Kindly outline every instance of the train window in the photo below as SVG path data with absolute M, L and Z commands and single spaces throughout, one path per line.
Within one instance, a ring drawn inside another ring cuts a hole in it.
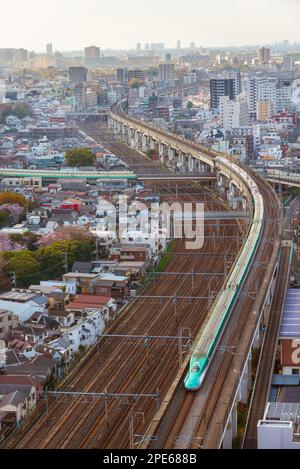
M 200 369 L 198 365 L 195 365 L 193 366 L 191 371 L 194 372 L 199 372 Z

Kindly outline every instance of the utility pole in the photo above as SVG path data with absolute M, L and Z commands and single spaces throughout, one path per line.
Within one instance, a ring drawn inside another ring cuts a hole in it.
M 64 253 L 64 259 L 65 261 L 64 265 L 66 273 L 68 273 L 68 261 L 67 252 Z
M 10 272 L 9 274 L 11 278 L 11 282 L 13 285 L 15 289 L 17 287 L 17 283 L 16 272 Z
M 98 238 L 96 234 L 96 242 L 95 240 L 96 246 L 96 261 L 99 261 L 99 253 Z

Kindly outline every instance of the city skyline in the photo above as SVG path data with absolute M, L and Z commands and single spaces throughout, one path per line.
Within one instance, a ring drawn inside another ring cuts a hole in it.
M 235 0 L 229 0 L 225 3 L 219 0 L 210 5 L 203 1 L 187 0 L 184 11 L 180 10 L 179 3 L 168 0 L 162 3 L 157 0 L 129 0 L 125 3 L 118 0 L 112 4 L 100 5 L 98 0 L 87 0 L 84 5 L 67 0 L 62 3 L 57 0 L 45 0 L 41 2 L 30 0 L 25 4 L 19 0 L 14 0 L 5 6 L 5 16 L 9 18 L 18 10 L 18 15 L 14 20 L 15 28 L 12 36 L 9 22 L 4 21 L 0 34 L 0 47 L 21 47 L 44 52 L 47 43 L 53 41 L 54 50 L 80 50 L 92 43 L 104 49 L 134 49 L 137 43 L 165 42 L 167 48 L 176 47 L 176 41 L 180 38 L 182 47 L 188 47 L 192 41 L 198 46 L 210 47 L 258 44 L 269 44 L 287 39 L 294 43 L 299 40 L 297 20 L 300 12 L 300 6 L 298 0 L 267 0 L 263 3 L 257 0 L 245 5 Z M 159 8 L 160 14 L 156 15 Z M 285 21 L 281 22 L 284 15 Z M 145 23 L 150 26 L 145 28 Z

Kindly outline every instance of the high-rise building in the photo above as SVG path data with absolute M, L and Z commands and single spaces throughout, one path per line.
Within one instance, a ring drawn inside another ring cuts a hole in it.
M 229 96 L 221 96 L 219 100 L 220 121 L 220 125 L 225 129 L 236 128 L 249 125 L 249 118 L 248 107 L 246 101 L 242 99 L 230 100 Z
M 191 42 L 190 45 L 190 49 L 193 50 L 195 49 L 195 42 Z
M 240 70 L 232 70 L 227 73 L 227 78 L 234 79 L 235 85 L 235 92 L 236 96 L 237 96 L 242 93 L 242 86 L 241 75 Z
M 289 72 L 293 71 L 294 67 L 293 60 L 292 56 L 288 55 L 287 55 L 283 57 L 283 71 L 285 72 Z
M 159 64 L 159 75 L 158 77 L 159 81 L 163 82 L 164 86 L 170 87 L 174 86 L 175 82 L 175 64 L 170 62 L 166 62 L 168 63 L 163 63 Z
M 145 46 L 145 50 L 148 51 L 150 50 L 150 46 L 149 43 L 146 43 Z
M 71 82 L 76 84 L 78 83 L 82 83 L 87 81 L 87 71 L 85 67 L 69 67 L 69 78 Z
M 89 46 L 91 47 L 86 47 L 84 51 L 84 63 L 87 68 L 96 68 L 100 67 L 100 48 L 95 46 Z
M 236 97 L 236 91 L 235 80 L 232 78 L 218 78 L 210 80 L 210 103 L 212 109 L 218 109 L 219 105 L 219 101 L 221 96 L 228 96 L 230 100 L 234 100 Z
M 79 82 L 75 84 L 74 89 L 74 110 L 77 111 L 84 111 L 86 108 L 86 99 L 85 101 L 86 96 L 85 91 L 85 87 L 83 83 L 79 83 Z
M 141 50 L 141 44 L 139 41 L 136 45 L 136 50 L 140 52 Z
M 19 49 L 15 49 L 14 52 L 14 61 L 16 64 L 21 63 L 27 62 L 29 57 L 28 50 L 21 48 Z
M 85 105 L 86 109 L 92 109 L 97 107 L 97 92 L 91 89 L 87 89 L 85 92 Z
M 277 78 L 262 76 L 252 76 L 248 78 L 247 93 L 247 99 L 250 116 L 254 118 L 258 118 L 258 103 L 260 102 L 264 103 L 260 105 L 260 115 L 273 114 L 277 109 L 277 97 L 279 94 L 277 90 L 278 84 Z M 265 102 L 269 102 L 269 106 L 266 106 Z
M 128 80 L 135 79 L 142 81 L 146 80 L 145 79 L 145 74 L 143 70 L 139 69 L 134 69 L 132 70 L 128 70 Z
M 270 50 L 269 48 L 261 47 L 260 49 L 259 47 L 258 54 L 259 64 L 264 65 L 264 64 L 268 64 L 270 60 Z
M 27 62 L 29 57 L 28 50 L 20 48 L 21 49 L 5 48 L 4 49 L 0 49 L 0 65 L 5 66 L 14 66 L 14 64 L 19 64 L 25 62 Z
M 179 40 L 177 40 L 177 46 L 176 47 L 178 50 L 181 49 L 181 41 Z
M 53 47 L 52 43 L 50 43 L 46 45 L 46 49 L 47 55 L 53 55 Z
M 165 61 L 167 62 L 171 60 L 171 53 L 166 53 L 165 56 Z
M 290 111 L 294 110 L 294 104 L 292 99 L 293 95 L 292 84 L 292 79 L 282 79 L 278 78 L 277 80 L 276 87 L 276 112 L 285 111 Z
M 128 69 L 126 68 L 117 68 L 116 73 L 116 74 L 117 81 L 124 83 L 126 83 L 128 80 Z
M 257 120 L 260 121 L 266 121 L 272 116 L 273 112 L 273 108 L 271 103 L 269 102 L 271 101 L 263 100 L 259 100 L 257 103 Z

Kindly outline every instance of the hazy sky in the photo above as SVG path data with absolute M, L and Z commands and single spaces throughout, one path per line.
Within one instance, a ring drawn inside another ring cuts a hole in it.
M 43 50 L 46 43 L 53 41 L 54 49 L 59 50 L 81 49 L 85 46 L 94 44 L 104 48 L 134 48 L 137 42 L 164 42 L 169 47 L 174 47 L 178 38 L 184 46 L 193 41 L 198 45 L 210 46 L 270 43 L 287 39 L 293 42 L 300 41 L 300 0 L 294 0 L 87 0 L 2 0 L 0 35 L 0 47 L 24 47 L 30 49 Z

